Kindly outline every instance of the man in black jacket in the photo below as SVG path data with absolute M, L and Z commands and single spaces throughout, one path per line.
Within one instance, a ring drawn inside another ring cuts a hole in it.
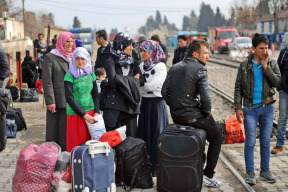
M 204 172 L 204 177 L 203 181 L 205 186 L 214 187 L 219 187 L 221 183 L 214 176 L 214 170 L 216 166 L 221 148 L 221 134 L 211 113 L 211 102 L 208 85 L 207 76 L 207 69 L 205 68 L 205 64 L 209 57 L 209 44 L 203 40 L 195 40 L 188 44 L 188 50 L 187 55 L 184 60 L 172 66 L 163 85 L 161 93 L 166 102 L 170 106 L 170 110 L 173 121 L 177 124 L 190 126 L 205 130 L 206 132 L 209 145 L 207 156 L 207 163 Z
M 111 46 L 110 42 L 108 42 L 107 38 L 107 34 L 105 30 L 100 30 L 96 32 L 96 41 L 99 46 L 100 44 L 100 46 L 97 51 L 97 56 L 94 69 L 95 71 L 98 68 L 104 68 L 105 66 L 106 61 L 110 58 L 110 50 Z
M 9 79 L 9 68 L 8 59 L 6 53 L 5 53 L 3 48 L 1 44 L 0 46 L 0 70 L 1 68 L 0 73 L 0 88 L 5 88 L 7 83 Z
M 180 35 L 177 37 L 178 43 L 178 45 L 179 47 L 175 49 L 174 53 L 174 57 L 172 63 L 173 65 L 183 60 L 187 53 L 187 36 L 185 35 Z

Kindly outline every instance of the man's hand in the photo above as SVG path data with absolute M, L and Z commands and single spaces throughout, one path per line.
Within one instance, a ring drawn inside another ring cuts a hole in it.
M 242 124 L 243 122 L 243 117 L 244 119 L 243 112 L 243 111 L 239 109 L 237 110 L 236 111 L 236 115 L 238 122 Z
M 262 58 L 261 63 L 264 70 L 267 66 L 267 65 L 269 58 L 269 53 L 268 50 L 265 56 L 265 57 Z
M 48 104 L 50 105 L 46 105 L 47 109 L 52 113 L 55 113 L 56 111 L 56 105 L 54 104 Z
M 139 79 L 140 78 L 140 74 L 138 72 L 134 77 L 137 79 Z

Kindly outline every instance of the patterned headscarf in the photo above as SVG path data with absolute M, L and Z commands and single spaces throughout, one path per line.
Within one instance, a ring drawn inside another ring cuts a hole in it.
M 73 57 L 70 62 L 69 65 L 69 72 L 76 78 L 81 77 L 79 76 L 90 74 L 92 72 L 92 68 L 90 55 L 88 51 L 83 47 L 77 47 L 73 53 Z M 75 63 L 75 59 L 78 57 L 84 58 L 87 62 L 83 69 L 78 68 Z
M 142 42 L 140 46 L 140 48 L 146 51 L 150 56 L 150 58 L 148 60 L 144 61 L 144 65 L 143 67 L 145 71 L 148 71 L 154 67 L 161 59 L 165 59 L 166 57 L 160 45 L 155 42 L 152 40 L 147 40 L 143 42 Z
M 65 48 L 64 47 L 67 40 L 71 37 L 72 37 L 74 41 L 74 35 L 72 33 L 68 32 L 64 32 L 60 33 L 58 38 L 57 41 L 56 45 L 56 49 L 54 49 L 50 52 L 52 53 L 63 58 L 64 59 L 68 61 L 73 57 L 73 51 L 75 50 L 76 46 L 75 47 L 75 42 L 73 43 L 72 50 L 71 52 L 66 52 Z
M 120 32 L 118 33 L 117 33 L 113 41 L 113 43 L 110 50 L 111 54 L 119 58 L 119 62 L 121 66 L 126 68 L 129 65 L 133 63 L 133 60 L 132 55 L 128 55 L 124 53 L 125 48 L 129 45 L 134 42 L 133 38 L 130 35 Z

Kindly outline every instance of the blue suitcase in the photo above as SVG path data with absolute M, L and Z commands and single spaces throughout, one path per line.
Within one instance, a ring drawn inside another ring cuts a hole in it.
M 73 178 L 72 182 L 73 188 L 73 192 L 116 192 L 115 177 L 114 168 L 115 170 L 114 163 L 114 153 L 113 151 L 107 142 L 102 142 L 91 140 L 92 141 L 87 141 L 85 145 L 74 147 L 71 153 L 72 176 Z

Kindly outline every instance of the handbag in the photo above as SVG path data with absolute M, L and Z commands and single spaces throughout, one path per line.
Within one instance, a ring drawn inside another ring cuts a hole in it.
M 15 119 L 6 119 L 6 134 L 7 138 L 16 138 L 17 132 L 17 126 L 15 122 Z
M 21 88 L 20 91 L 20 102 L 39 102 L 39 94 L 37 89 L 35 88 Z

